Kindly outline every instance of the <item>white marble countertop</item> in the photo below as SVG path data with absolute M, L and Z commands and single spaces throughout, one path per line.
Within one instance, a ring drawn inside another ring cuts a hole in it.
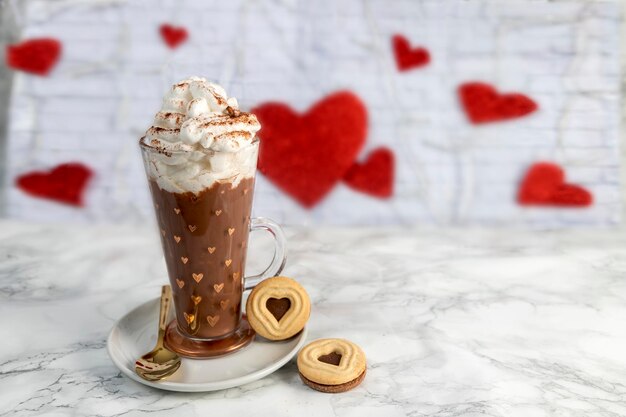
M 312 391 L 301 384 L 293 361 L 271 376 L 239 388 L 204 394 L 179 394 L 150 389 L 121 375 L 106 355 L 105 339 L 115 320 L 140 303 L 157 296 L 166 275 L 156 234 L 152 229 L 104 227 L 36 225 L 0 221 L 0 416 L 62 415 L 99 416 L 179 415 L 366 416 L 626 416 L 626 234 L 617 232 L 428 231 L 388 229 L 370 230 L 288 230 L 290 255 L 285 274 L 298 278 L 308 290 L 314 303 L 309 328 L 311 338 L 341 336 L 361 344 L 368 357 L 368 374 L 362 386 L 346 394 L 332 395 Z

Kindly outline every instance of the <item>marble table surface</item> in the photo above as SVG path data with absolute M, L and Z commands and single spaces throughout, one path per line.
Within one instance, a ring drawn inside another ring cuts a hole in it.
M 333 396 L 312 391 L 301 384 L 293 361 L 265 379 L 237 388 L 205 394 L 171 393 L 145 387 L 121 375 L 108 358 L 104 344 L 113 322 L 138 304 L 157 296 L 166 274 L 156 232 L 150 228 L 38 225 L 1 221 L 0 230 L 0 416 L 63 415 L 94 416 L 193 416 L 197 415 L 348 416 L 626 416 L 626 233 L 614 231 L 535 232 L 525 231 L 361 229 L 287 229 L 290 255 L 285 274 L 298 278 L 309 291 L 313 304 L 309 338 L 345 337 L 361 345 L 368 357 L 368 374 L 363 384 L 351 392 Z M 266 250 L 262 239 L 251 243 L 252 269 Z

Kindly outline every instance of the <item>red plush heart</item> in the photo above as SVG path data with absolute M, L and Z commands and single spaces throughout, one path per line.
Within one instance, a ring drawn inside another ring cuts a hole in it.
M 517 93 L 503 94 L 498 93 L 494 87 L 486 83 L 474 82 L 462 84 L 459 88 L 459 96 L 462 104 L 468 117 L 472 123 L 476 124 L 507 120 L 521 117 L 529 114 L 537 110 L 538 106 L 533 100 L 525 95 Z
M 531 166 L 521 184 L 518 195 L 518 203 L 523 205 L 571 206 L 576 207 L 591 206 L 593 199 L 592 194 L 581 186 L 565 183 L 565 175 L 563 169 L 559 166 L 553 163 L 541 162 Z
M 430 55 L 428 50 L 422 47 L 411 48 L 408 39 L 401 35 L 394 35 L 392 41 L 395 57 L 397 67 L 399 71 L 406 71 L 415 68 L 427 65 L 430 61 Z
M 31 195 L 56 201 L 76 206 L 83 206 L 82 195 L 87 184 L 92 175 L 92 171 L 87 167 L 79 163 L 67 163 L 59 165 L 48 172 L 32 172 L 19 176 L 16 180 L 16 184 L 18 188 Z
M 307 208 L 314 206 L 325 196 L 346 173 L 354 161 L 365 140 L 367 129 L 367 111 L 360 99 L 350 92 L 337 92 L 319 101 L 301 116 L 284 103 L 266 103 L 252 110 L 262 124 L 258 169 L 280 188 Z
M 390 149 L 384 148 L 378 148 L 369 154 L 365 162 L 353 164 L 346 174 L 344 180 L 348 186 L 354 189 L 373 196 L 381 198 L 387 198 L 391 197 L 393 193 L 394 171 L 394 155 Z
M 48 74 L 59 60 L 62 49 L 62 45 L 58 40 L 51 38 L 39 38 L 22 41 L 20 44 L 8 45 L 6 49 L 6 62 L 8 67 L 26 72 L 44 76 Z
M 162 24 L 160 27 L 160 33 L 164 41 L 171 49 L 175 49 L 182 43 L 187 40 L 188 34 L 187 30 L 183 27 L 178 27 L 168 24 Z

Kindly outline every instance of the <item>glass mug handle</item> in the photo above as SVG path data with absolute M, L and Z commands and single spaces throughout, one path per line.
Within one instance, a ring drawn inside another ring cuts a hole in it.
M 275 222 L 270 219 L 264 218 L 251 218 L 250 231 L 264 230 L 273 235 L 275 248 L 273 258 L 270 264 L 262 273 L 244 278 L 244 291 L 252 289 L 265 278 L 276 276 L 283 270 L 286 260 L 286 241 L 284 233 L 281 227 Z

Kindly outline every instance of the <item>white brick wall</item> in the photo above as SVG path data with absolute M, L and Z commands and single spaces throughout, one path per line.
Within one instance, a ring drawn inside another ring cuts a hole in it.
M 555 226 L 573 224 L 602 225 L 617 222 L 621 211 L 619 142 L 620 84 L 620 2 L 504 2 L 323 0 L 314 2 L 281 1 L 100 1 L 32 0 L 23 16 L 25 37 L 52 35 L 64 41 L 64 58 L 49 79 L 16 74 L 10 110 L 7 186 L 9 215 L 20 218 L 101 221 L 135 221 L 152 217 L 136 141 L 158 108 L 161 96 L 171 83 L 194 73 L 220 81 L 247 108 L 269 100 L 287 101 L 301 111 L 329 92 L 347 88 L 357 93 L 368 106 L 371 127 L 363 155 L 379 145 L 391 146 L 397 157 L 396 196 L 390 201 L 381 201 L 359 194 L 340 184 L 317 209 L 305 211 L 259 175 L 254 212 L 287 223 L 373 224 L 386 223 L 495 224 L 504 223 Z M 596 201 L 592 208 L 581 210 L 521 209 L 514 201 L 518 181 L 528 165 L 538 160 L 554 160 L 566 167 L 568 179 L 592 190 Z M 98 176 L 89 191 L 87 208 L 78 210 L 30 198 L 11 187 L 16 174 L 76 159 L 95 167 Z M 476 128 L 467 124 L 455 94 L 458 83 L 476 79 L 491 82 L 501 89 L 525 92 L 538 102 L 542 110 L 527 119 Z M 433 58 L 430 67 L 404 73 L 396 72 L 389 38 L 395 33 L 402 33 L 415 43 L 428 47 Z M 157 28 L 164 21 L 186 26 L 192 35 L 188 43 L 173 53 L 159 39 Z

